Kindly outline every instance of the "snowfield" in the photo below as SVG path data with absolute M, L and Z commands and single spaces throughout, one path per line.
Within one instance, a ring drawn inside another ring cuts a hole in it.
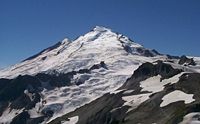
M 125 96 L 121 98 L 125 101 L 126 101 L 123 106 L 130 106 L 131 108 L 126 112 L 128 112 L 138 107 L 140 104 L 149 99 L 149 97 L 151 94 L 152 93 L 149 93 L 145 94 L 141 94 L 137 95 Z
M 163 90 L 165 85 L 168 84 L 173 84 L 178 82 L 179 81 L 179 77 L 183 74 L 185 73 L 183 72 L 181 73 L 176 75 L 168 79 L 165 79 L 161 81 L 161 77 L 160 75 L 152 77 L 140 82 L 141 85 L 139 86 L 143 88 L 142 91 L 148 91 L 154 93 L 158 92 Z
M 162 98 L 163 101 L 160 105 L 160 107 L 163 107 L 169 105 L 171 103 L 179 101 L 184 101 L 185 105 L 186 104 L 190 103 L 196 100 L 194 99 L 193 98 L 193 94 L 187 94 L 182 91 L 177 90 L 175 91 L 174 91 L 166 95 Z
M 128 111 L 128 112 L 136 108 L 142 103 L 149 99 L 149 96 L 153 94 L 154 93 L 159 92 L 163 90 L 165 85 L 168 84 L 173 84 L 178 82 L 179 81 L 179 77 L 183 74 L 185 73 L 183 72 L 181 73 L 176 75 L 168 79 L 165 79 L 161 81 L 161 77 L 160 75 L 152 77 L 149 78 L 145 80 L 140 82 L 140 87 L 143 89 L 140 91 L 148 91 L 151 93 L 139 94 L 137 95 L 125 96 L 121 98 L 125 101 L 126 101 L 123 106 L 131 106 L 131 107 Z M 166 99 L 171 97 L 173 96 L 174 99 L 171 101 L 175 100 L 179 101 L 182 97 L 174 98 L 176 97 L 172 95 L 183 95 L 179 93 L 180 91 L 178 92 L 176 92 L 169 96 L 166 96 L 167 98 L 164 97 L 163 99 L 164 101 L 161 106 L 166 106 L 168 104 Z M 127 94 L 132 92 L 135 90 L 126 90 L 128 91 L 124 91 L 123 94 Z M 185 97 L 185 96 L 186 95 L 182 96 Z M 169 99 L 168 101 L 170 102 Z M 176 94 L 177 93 L 179 94 Z

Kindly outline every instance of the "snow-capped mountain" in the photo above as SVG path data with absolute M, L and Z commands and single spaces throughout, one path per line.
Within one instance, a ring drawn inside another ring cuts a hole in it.
M 109 65 L 111 63 L 120 65 L 124 63 L 134 63 L 128 61 L 130 60 L 126 58 L 133 57 L 130 55 L 156 56 L 157 52 L 146 49 L 142 46 L 132 41 L 125 36 L 121 34 L 114 33 L 109 29 L 102 27 L 97 26 L 90 32 L 80 37 L 74 41 L 69 41 L 67 38 L 60 42 L 27 59 L 24 61 L 0 72 L 0 77 L 7 78 L 13 78 L 19 75 L 23 75 L 27 74 L 32 75 L 42 72 L 49 73 L 52 71 L 56 71 L 62 73 L 70 72 L 70 71 L 83 69 L 88 68 L 97 63 L 103 61 Z M 125 60 L 121 62 L 122 58 Z
M 165 91 L 166 85 L 177 84 L 181 76 L 186 73 L 200 73 L 200 62 L 198 57 L 191 59 L 185 56 L 178 57 L 160 54 L 155 50 L 150 50 L 131 40 L 127 37 L 121 34 L 114 32 L 110 29 L 103 27 L 96 26 L 93 30 L 73 41 L 68 40 L 67 38 L 44 50 L 35 55 L 28 58 L 20 63 L 0 71 L 0 123 L 29 123 L 33 124 L 38 123 L 78 123 L 82 124 L 87 123 L 115 123 L 122 123 L 125 118 L 127 113 L 131 112 L 146 101 L 152 100 L 151 95 L 158 93 L 163 92 L 163 103 L 159 106 L 164 107 L 170 103 L 168 99 L 172 96 L 171 102 L 185 100 L 185 103 L 191 103 L 195 100 L 189 92 L 180 91 L 180 88 L 167 95 L 169 91 Z M 118 113 L 110 114 L 105 114 L 116 110 L 119 110 L 123 116 Z M 174 99 L 174 94 L 180 94 L 180 97 Z M 106 106 L 114 106 L 110 108 L 106 109 Z M 140 119 L 137 121 L 129 121 L 140 123 Z M 121 117 L 116 121 L 117 116 Z M 85 114 L 87 110 L 89 113 Z M 156 97 L 155 99 L 161 99 Z M 94 117 L 94 119 L 89 119 Z

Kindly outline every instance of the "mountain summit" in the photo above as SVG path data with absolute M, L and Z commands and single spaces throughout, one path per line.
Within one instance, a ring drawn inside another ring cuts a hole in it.
M 66 38 L 52 46 L 49 47 L 17 64 L 5 69 L 0 70 L 0 123 L 27 124 L 49 123 L 56 124 L 64 123 L 75 124 L 75 123 L 82 124 L 92 123 L 90 124 L 133 123 L 164 123 L 168 122 L 172 123 L 186 121 L 182 119 L 189 117 L 191 119 L 199 107 L 199 84 L 200 60 L 197 56 L 193 58 L 179 57 L 161 54 L 155 50 L 148 49 L 130 39 L 122 34 L 116 33 L 109 29 L 104 27 L 96 26 L 94 29 L 72 41 Z M 164 112 L 169 118 L 160 115 L 160 112 Z M 180 105 L 180 110 L 176 108 Z M 174 106 L 171 106 L 172 102 Z M 152 116 L 150 113 L 154 113 Z
M 131 54 L 133 55 L 152 56 L 156 56 L 157 52 L 146 49 L 139 44 L 135 43 L 125 36 L 121 34 L 114 33 L 110 29 L 103 27 L 96 26 L 93 30 L 73 41 L 69 41 L 66 37 L 63 41 L 59 42 L 52 46 L 29 58 L 22 62 L 4 70 L 0 71 L 0 78 L 13 78 L 19 75 L 26 75 L 24 74 L 33 75 L 42 72 L 48 73 L 49 72 L 56 71 L 64 73 L 68 72 L 82 68 L 88 68 L 96 63 L 100 63 L 102 61 L 109 63 L 119 59 L 114 59 L 115 56 L 119 58 L 123 57 L 127 57 Z
M 93 29 L 93 31 L 105 32 L 106 31 L 111 31 L 111 29 L 101 26 L 95 26 Z

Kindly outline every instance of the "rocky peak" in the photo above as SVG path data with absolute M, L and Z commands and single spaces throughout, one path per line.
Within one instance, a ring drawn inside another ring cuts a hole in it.
M 111 29 L 101 26 L 95 26 L 95 28 L 93 28 L 93 32 L 94 31 L 100 32 L 111 31 Z
M 179 61 L 178 64 L 183 65 L 196 65 L 196 64 L 193 59 L 194 58 L 188 58 L 184 55 L 182 56 L 181 56 Z
M 134 73 L 131 78 L 128 79 L 127 82 L 119 89 L 128 88 L 126 89 L 134 87 L 137 83 L 138 82 L 142 81 L 150 77 L 154 76 L 161 75 L 161 80 L 169 78 L 180 73 L 181 72 L 183 71 L 179 69 L 174 69 L 171 65 L 163 63 L 162 61 L 157 61 L 157 64 L 154 64 L 147 62 L 141 65 L 138 69 L 134 71 Z

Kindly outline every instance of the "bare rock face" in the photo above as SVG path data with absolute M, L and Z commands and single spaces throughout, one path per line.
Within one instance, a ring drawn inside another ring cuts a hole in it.
M 181 56 L 179 61 L 178 64 L 183 65 L 191 65 L 195 66 L 196 64 L 193 59 L 194 58 L 188 58 L 184 55 L 182 56 Z

